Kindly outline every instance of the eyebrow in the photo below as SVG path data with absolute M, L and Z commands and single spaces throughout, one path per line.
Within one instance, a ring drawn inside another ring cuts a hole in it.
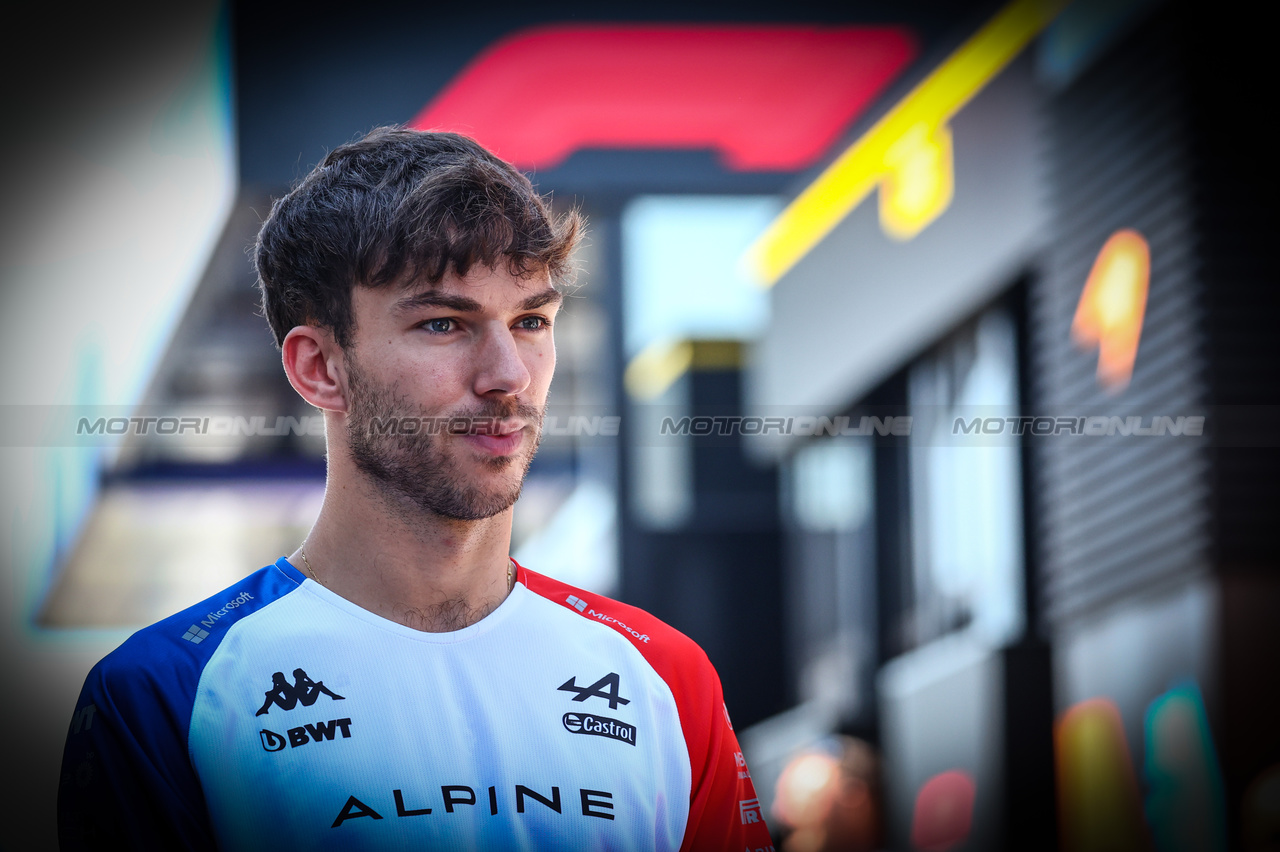
M 406 314 L 424 307 L 441 307 L 465 313 L 472 313 L 482 311 L 482 305 L 477 301 L 467 297 L 427 290 L 407 296 L 396 301 L 392 306 L 391 311 L 397 315 Z
M 553 288 L 548 288 L 525 299 L 519 306 L 521 310 L 535 310 L 550 304 L 559 305 L 563 300 L 563 294 Z
M 393 304 L 391 310 L 395 315 L 403 315 L 425 307 L 439 307 L 457 311 L 461 313 L 476 313 L 483 310 L 481 303 L 468 297 L 428 290 L 404 297 Z M 522 311 L 535 310 L 550 304 L 559 304 L 563 299 L 563 295 L 553 288 L 549 288 L 528 297 L 519 304 L 518 309 Z

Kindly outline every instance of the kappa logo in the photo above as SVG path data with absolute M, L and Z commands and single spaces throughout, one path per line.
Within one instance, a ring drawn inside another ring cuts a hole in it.
M 617 709 L 619 705 L 630 704 L 629 700 L 620 696 L 620 678 L 618 674 L 611 672 L 594 683 L 586 687 L 579 687 L 576 683 L 576 676 L 572 677 L 559 687 L 557 691 L 574 692 L 575 696 L 572 700 L 576 702 L 584 702 L 589 698 L 596 697 L 608 701 L 610 709 Z
M 323 681 L 313 681 L 302 668 L 298 668 L 293 671 L 294 681 L 291 685 L 281 671 L 273 674 L 272 688 L 266 692 L 264 704 L 254 715 L 260 716 L 267 714 L 273 704 L 286 711 L 291 710 L 300 703 L 305 707 L 309 707 L 316 703 L 322 693 L 334 700 L 343 700 L 344 696 L 339 695 L 325 687 Z

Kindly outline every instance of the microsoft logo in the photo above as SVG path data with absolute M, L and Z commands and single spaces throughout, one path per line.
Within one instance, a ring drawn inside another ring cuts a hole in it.
M 583 600 L 571 594 L 566 600 L 566 603 L 574 607 L 578 612 L 583 612 L 588 604 Z
M 199 644 L 210 635 L 208 631 L 201 628 L 194 623 L 182 637 L 182 638 L 195 644 Z

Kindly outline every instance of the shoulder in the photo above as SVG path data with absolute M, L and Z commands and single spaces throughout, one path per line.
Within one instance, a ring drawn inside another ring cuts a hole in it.
M 298 588 L 303 578 L 282 558 L 276 563 L 256 571 L 237 583 L 177 613 L 136 632 L 95 666 L 86 681 L 86 691 L 112 702 L 130 702 L 145 697 L 145 706 L 155 707 L 156 703 L 169 704 L 180 696 L 188 699 L 193 696 L 202 671 L 232 627 Z
M 519 579 L 531 592 L 570 612 L 619 634 L 638 650 L 647 662 L 671 687 L 678 700 L 694 698 L 720 682 L 715 670 L 703 649 L 683 633 L 642 609 L 599 594 L 583 590 L 520 566 Z
M 197 604 L 135 633 L 89 672 L 74 713 L 63 753 L 63 771 L 58 797 L 60 843 L 64 849 L 118 848 L 145 849 L 212 849 L 212 831 L 189 753 L 189 732 L 196 696 L 204 671 L 229 631 L 299 587 L 303 577 L 282 559 Z

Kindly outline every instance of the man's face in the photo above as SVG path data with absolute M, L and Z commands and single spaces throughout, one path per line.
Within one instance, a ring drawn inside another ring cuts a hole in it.
M 521 279 L 504 270 L 479 267 L 464 277 L 448 274 L 438 285 L 412 289 L 355 287 L 352 297 L 356 329 L 346 355 L 349 394 L 346 421 L 349 450 L 356 465 L 387 497 L 454 520 L 477 520 L 498 514 L 513 506 L 540 440 L 547 395 L 556 362 L 551 325 L 562 301 L 545 273 Z

